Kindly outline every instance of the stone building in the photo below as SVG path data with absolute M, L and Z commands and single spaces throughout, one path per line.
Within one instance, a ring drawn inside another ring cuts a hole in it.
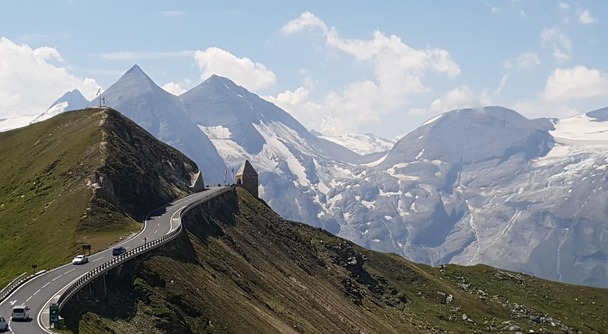
M 258 196 L 258 187 L 259 183 L 258 178 L 258 174 L 252 166 L 247 159 L 238 171 L 235 176 L 236 185 L 242 187 L 248 191 L 257 198 Z

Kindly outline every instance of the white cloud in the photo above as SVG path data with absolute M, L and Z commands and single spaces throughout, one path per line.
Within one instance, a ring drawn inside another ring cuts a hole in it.
M 544 90 L 534 99 L 529 99 L 517 102 L 513 108 L 528 118 L 546 117 L 548 115 L 559 118 L 567 118 L 584 112 L 587 110 L 580 110 L 576 106 L 586 101 L 593 101 L 593 99 L 608 97 L 608 74 L 602 72 L 596 69 L 591 69 L 581 65 L 579 65 L 569 68 L 556 68 L 547 79 Z
M 501 80 L 497 89 L 493 92 L 485 91 L 477 92 L 467 86 L 461 86 L 453 89 L 442 95 L 442 97 L 434 99 L 428 108 L 412 108 L 408 110 L 408 114 L 413 117 L 418 117 L 428 119 L 442 113 L 457 109 L 482 107 L 484 106 L 493 105 L 493 97 L 499 95 L 506 84 L 508 75 L 504 75 Z
M 552 53 L 554 57 L 557 61 L 562 62 L 569 60 L 570 58 L 569 52 L 572 50 L 572 44 L 567 34 L 556 27 L 542 29 L 541 36 L 542 45 L 546 47 L 552 47 L 553 51 Z
M 525 100 L 515 103 L 511 108 L 526 117 L 532 119 L 550 116 L 550 117 L 563 118 L 568 118 L 581 113 L 579 110 L 564 103 L 558 103 L 554 101 L 547 101 L 543 99 L 536 99 L 534 100 Z
M 530 67 L 535 66 L 540 64 L 540 62 L 538 54 L 531 52 L 527 53 L 522 53 L 518 58 L 518 66 L 521 67 Z
M 205 80 L 213 74 L 229 78 L 236 83 L 248 89 L 253 91 L 273 86 L 276 82 L 276 76 L 272 71 L 266 68 L 263 64 L 254 62 L 248 58 L 239 58 L 227 51 L 215 47 L 211 47 L 203 51 L 196 51 L 194 55 L 197 64 L 202 72 L 201 79 Z
M 93 99 L 99 86 L 94 79 L 77 77 L 69 73 L 67 68 L 60 65 L 65 63 L 60 54 L 56 49 L 48 47 L 42 47 L 34 49 L 25 44 L 19 45 L 6 38 L 2 37 L 0 41 L 0 118 L 37 114 L 46 111 L 52 102 L 68 91 L 77 88 L 88 99 Z
M 487 105 L 489 104 L 486 98 L 479 98 L 477 94 L 470 88 L 466 86 L 461 86 L 449 91 L 441 98 L 436 99 L 431 103 L 430 110 L 434 113 L 441 113 L 455 109 L 468 108 Z
M 561 2 L 559 3 L 559 7 L 561 10 L 565 10 L 564 11 L 569 9 L 570 7 L 570 5 L 566 3 Z
M 509 76 L 510 75 L 506 74 L 501 78 L 501 80 L 498 86 L 494 92 L 493 91 L 493 95 L 497 96 L 501 94 L 505 87 Z
M 294 106 L 284 108 L 290 112 L 309 127 L 318 129 L 329 135 L 343 134 L 345 132 L 356 132 L 361 125 L 371 123 L 379 123 L 382 115 L 393 113 L 403 109 L 414 95 L 428 93 L 433 90 L 424 79 L 430 73 L 441 73 L 453 78 L 462 73 L 459 65 L 455 63 L 447 51 L 439 48 L 429 48 L 417 49 L 406 44 L 397 35 L 387 35 L 376 30 L 370 39 L 345 39 L 339 36 L 337 31 L 310 12 L 305 12 L 300 17 L 289 22 L 283 26 L 282 31 L 287 36 L 298 32 L 305 31 L 321 33 L 330 49 L 341 51 L 361 64 L 372 67 L 373 77 L 350 83 L 343 90 L 330 92 L 320 101 L 308 104 L 302 108 Z M 322 115 L 312 114 L 318 111 L 322 111 Z M 310 119 L 312 123 L 306 123 L 304 119 Z
M 284 35 L 288 35 L 305 30 L 312 31 L 318 29 L 325 33 L 328 33 L 328 27 L 321 19 L 317 17 L 313 14 L 309 12 L 303 12 L 299 18 L 291 21 L 286 24 L 282 27 L 282 31 Z
M 571 59 L 571 56 L 563 51 L 562 49 L 555 45 L 554 45 L 552 54 L 553 56 L 557 61 L 562 63 L 567 61 Z
M 503 62 L 503 66 L 506 68 L 511 68 L 515 66 L 519 68 L 533 67 L 540 64 L 540 60 L 538 54 L 533 52 L 526 52 L 521 54 L 515 59 L 508 59 Z
M 598 97 L 604 97 L 608 96 L 608 75 L 596 69 L 590 69 L 582 65 L 578 65 L 571 68 L 557 68 L 548 79 L 546 85 L 543 95 L 548 100 L 553 100 L 566 101 L 574 99 L 584 99 Z
M 585 9 L 583 10 L 581 10 L 578 17 L 579 22 L 586 25 L 591 24 L 598 23 L 599 21 L 597 18 L 593 17 L 589 11 L 590 10 Z
M 562 47 L 567 50 L 571 50 L 572 46 L 571 42 L 567 34 L 562 31 L 556 27 L 546 28 L 542 30 L 541 34 L 541 38 L 543 45 L 547 45 L 551 43 L 558 45 Z
M 176 96 L 178 96 L 186 92 L 187 90 L 182 87 L 181 85 L 174 82 L 169 82 L 162 86 L 162 87 L 164 90 Z

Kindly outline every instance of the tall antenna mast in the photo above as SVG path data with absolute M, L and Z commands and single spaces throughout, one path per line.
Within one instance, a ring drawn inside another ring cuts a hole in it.
M 101 88 L 98 88 L 97 94 L 99 97 L 99 105 L 100 109 L 102 107 L 102 103 Z

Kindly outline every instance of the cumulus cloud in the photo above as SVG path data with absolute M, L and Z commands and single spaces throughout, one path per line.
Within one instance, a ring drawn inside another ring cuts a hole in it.
M 586 25 L 590 24 L 594 24 L 599 22 L 599 20 L 591 15 L 591 13 L 586 9 L 582 10 L 580 10 L 578 18 L 579 22 Z
M 282 27 L 282 31 L 284 35 L 287 35 L 305 30 L 311 31 L 316 30 L 320 30 L 324 33 L 328 33 L 329 30 L 325 22 L 320 19 L 310 12 L 303 12 L 299 18 L 294 20 L 290 21 Z
M 200 79 L 205 80 L 213 74 L 229 78 L 236 83 L 248 89 L 253 91 L 270 87 L 276 83 L 276 77 L 273 72 L 260 63 L 254 62 L 250 59 L 245 57 L 239 58 L 227 51 L 216 47 L 210 47 L 203 51 L 195 51 L 194 56 L 195 60 L 202 73 Z
M 169 82 L 162 86 L 162 87 L 164 90 L 176 96 L 178 96 L 186 92 L 187 90 L 181 86 L 181 85 L 174 82 Z
M 473 91 L 470 87 L 465 86 L 461 86 L 449 91 L 440 98 L 434 100 L 431 104 L 430 109 L 432 113 L 437 114 L 456 109 L 477 107 L 481 106 L 490 105 L 492 100 L 487 92 L 477 93 Z M 506 80 L 506 75 L 501 82 L 502 86 Z M 503 88 L 499 87 L 499 91 Z
M 283 34 L 287 36 L 304 31 L 319 33 L 324 37 L 327 47 L 333 50 L 337 50 L 350 57 L 359 63 L 371 67 L 374 76 L 351 83 L 339 91 L 332 91 L 318 102 L 305 104 L 305 107 L 301 107 L 282 105 L 283 101 L 277 100 L 278 104 L 293 113 L 300 120 L 311 119 L 307 126 L 318 129 L 327 134 L 341 134 L 345 132 L 356 132 L 361 125 L 371 123 L 379 123 L 382 115 L 397 112 L 407 105 L 414 95 L 428 93 L 433 91 L 425 79 L 429 73 L 439 73 L 453 78 L 461 74 L 461 69 L 446 50 L 438 48 L 415 48 L 408 45 L 396 35 L 388 35 L 376 30 L 369 39 L 346 39 L 341 37 L 335 28 L 331 27 L 308 11 L 281 27 Z
M 99 86 L 92 78 L 80 78 L 70 74 L 59 52 L 55 48 L 46 47 L 32 48 L 24 43 L 20 45 L 2 36 L 0 40 L 0 118 L 4 118 L 36 114 L 46 111 L 52 102 L 69 90 L 78 89 L 88 99 L 94 98 Z
M 589 110 L 580 110 L 576 106 L 587 101 L 593 101 L 593 99 L 604 98 L 608 97 L 608 74 L 582 65 L 578 65 L 570 68 L 556 68 L 547 79 L 544 89 L 538 95 L 535 99 L 529 99 L 517 102 L 513 108 L 528 118 L 545 117 L 548 115 L 559 118 L 567 118 Z
M 544 97 L 548 100 L 558 100 L 562 101 L 576 99 L 584 99 L 598 97 L 604 97 L 608 96 L 608 75 L 596 69 L 591 69 L 582 65 L 578 65 L 571 68 L 559 68 L 555 69 L 547 81 L 544 92 Z

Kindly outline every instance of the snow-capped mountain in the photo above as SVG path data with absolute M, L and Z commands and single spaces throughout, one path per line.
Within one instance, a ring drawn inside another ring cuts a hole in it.
M 342 166 L 347 164 L 331 158 L 335 154 L 347 159 L 361 158 L 358 154 L 330 142 L 315 137 L 284 110 L 237 85 L 228 79 L 216 76 L 212 76 L 204 82 L 180 96 L 191 119 L 207 134 L 230 167 L 231 174 L 246 159 L 252 162 L 258 172 L 261 186 L 260 195 L 264 199 L 285 218 L 300 220 L 338 233 L 339 227 L 331 216 L 323 218 L 323 206 L 326 199 L 324 194 L 331 188 L 320 180 L 323 175 L 334 174 L 336 166 Z M 232 175 L 228 175 L 227 179 L 232 179 Z
M 35 121 L 41 121 L 47 119 L 65 111 L 69 111 L 82 109 L 89 105 L 91 102 L 86 99 L 79 90 L 75 89 L 67 92 L 53 103 L 49 109 L 45 112 L 36 117 Z
M 426 122 L 383 152 L 382 139 L 366 148 L 378 152 L 362 156 L 343 146 L 354 140 L 333 140 L 309 132 L 286 112 L 225 78 L 214 76 L 179 97 L 167 93 L 151 81 L 138 67 L 134 67 L 103 94 L 106 104 L 122 112 L 160 139 L 181 150 L 202 166 L 203 172 L 227 182 L 232 181 L 234 172 L 247 158 L 260 175 L 260 196 L 284 217 L 314 225 L 373 249 L 397 253 L 411 260 L 436 265 L 441 263 L 484 264 L 530 273 L 541 277 L 575 283 L 608 287 L 608 238 L 602 238 L 607 231 L 608 201 L 606 170 L 608 166 L 608 108 L 563 120 L 529 120 L 512 110 L 498 107 L 453 110 Z M 222 158 L 196 157 L 201 151 L 208 152 L 211 143 Z M 361 149 L 373 140 L 355 136 Z
M 0 119 L 0 132 L 8 131 L 10 130 L 19 128 L 24 127 L 32 123 L 32 122 L 36 117 L 36 115 L 29 115 L 25 116 L 22 116 L 12 117 L 4 119 Z
M 547 120 L 528 120 L 511 110 L 493 107 L 452 111 L 429 121 L 399 141 L 386 157 L 378 161 L 374 170 L 367 170 L 336 190 L 341 195 L 337 205 L 344 209 L 344 224 L 339 234 L 371 248 L 398 253 L 412 260 L 436 265 L 450 262 L 470 265 L 480 263 L 530 273 L 541 277 L 575 283 L 600 286 L 608 286 L 607 264 L 608 244 L 602 237 L 608 226 L 604 220 L 606 216 L 608 195 L 605 190 L 608 185 L 605 172 L 608 162 L 608 122 L 602 120 L 608 113 L 599 111 L 553 124 Z
M 338 136 L 327 136 L 314 132 L 312 133 L 319 137 L 338 144 L 349 149 L 358 154 L 363 156 L 371 154 L 388 152 L 393 147 L 396 141 L 391 140 L 376 136 L 372 134 L 349 134 Z
M 23 127 L 33 123 L 39 122 L 50 118 L 65 111 L 76 110 L 81 109 L 87 106 L 89 102 L 77 89 L 67 92 L 61 97 L 51 104 L 51 106 L 45 111 L 37 115 L 22 116 L 6 119 L 0 119 L 0 132 Z
M 167 92 L 158 86 L 143 72 L 139 66 L 135 65 L 130 69 L 115 83 L 102 93 L 101 100 L 103 105 L 114 108 L 141 126 L 155 137 L 179 150 L 195 161 L 203 173 L 206 183 L 218 183 L 223 180 L 225 167 L 225 163 L 207 136 L 197 128 L 187 115 L 179 98 Z M 92 106 L 99 106 L 99 101 L 90 102 Z

